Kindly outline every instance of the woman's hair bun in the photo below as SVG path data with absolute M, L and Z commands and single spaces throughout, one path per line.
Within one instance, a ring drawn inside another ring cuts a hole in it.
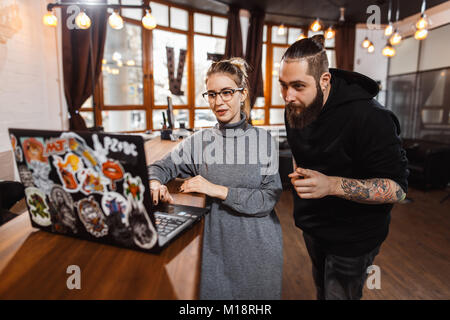
M 319 34 L 320 35 L 315 35 L 310 38 L 315 41 L 318 45 L 320 45 L 322 49 L 325 47 L 325 37 L 323 35 Z
M 233 57 L 229 59 L 229 63 L 235 66 L 240 69 L 246 79 L 248 76 L 247 72 L 248 68 L 248 65 L 246 61 L 242 58 L 238 57 Z

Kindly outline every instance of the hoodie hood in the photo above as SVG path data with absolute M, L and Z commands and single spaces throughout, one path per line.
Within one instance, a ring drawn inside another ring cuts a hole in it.
M 340 105 L 358 100 L 369 100 L 375 97 L 379 91 L 379 86 L 375 81 L 366 76 L 359 73 L 330 68 L 329 70 L 331 74 L 331 91 L 323 110 L 326 110 Z

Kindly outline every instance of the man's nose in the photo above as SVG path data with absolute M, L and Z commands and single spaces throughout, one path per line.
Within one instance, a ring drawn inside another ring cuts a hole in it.
M 295 95 L 293 91 L 293 89 L 289 88 L 285 91 L 285 96 L 283 97 L 286 103 L 293 102 L 295 101 Z

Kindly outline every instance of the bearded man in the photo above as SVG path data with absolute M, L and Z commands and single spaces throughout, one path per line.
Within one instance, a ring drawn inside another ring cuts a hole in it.
M 394 114 L 379 104 L 374 98 L 380 89 L 375 81 L 358 73 L 335 69 L 329 69 L 323 35 L 296 41 L 285 53 L 281 61 L 279 81 L 286 106 L 285 119 L 288 141 L 293 154 L 294 172 L 289 175 L 294 191 L 294 217 L 296 226 L 302 229 L 305 243 L 313 265 L 313 274 L 318 299 L 361 299 L 368 270 L 388 234 L 392 204 L 404 200 L 407 190 L 407 159 L 401 145 L 399 121 Z

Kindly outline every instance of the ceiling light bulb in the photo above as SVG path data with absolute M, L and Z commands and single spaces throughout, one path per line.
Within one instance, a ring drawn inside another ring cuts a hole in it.
M 382 52 L 383 55 L 387 57 L 393 57 L 395 54 L 396 53 L 394 48 L 388 43 L 383 49 Z
M 277 34 L 280 36 L 284 36 L 286 31 L 285 29 L 286 29 L 284 25 L 285 24 L 281 24 L 278 28 Z
M 375 49 L 374 45 L 371 43 L 367 49 L 369 53 L 373 53 Z
M 122 56 L 119 52 L 115 51 L 117 52 L 114 52 L 112 56 L 112 60 L 117 62 L 118 61 L 122 58 Z
M 124 23 L 122 18 L 115 10 L 110 16 L 108 19 L 108 22 L 111 27 L 112 28 L 118 30 L 122 29 L 124 25 Z
M 415 39 L 420 40 L 422 40 L 426 38 L 428 34 L 428 30 L 426 29 L 419 29 L 418 31 L 417 29 L 414 35 Z
M 322 27 L 318 19 L 317 19 L 311 24 L 310 29 L 311 31 L 316 32 L 320 31 Z
M 391 45 L 396 45 L 400 44 L 400 43 L 402 39 L 402 38 L 398 31 L 395 31 L 393 35 L 391 36 L 389 40 Z
M 394 28 L 393 30 L 393 26 L 391 22 L 390 22 L 388 26 L 386 26 L 384 33 L 386 37 L 391 36 L 393 32 Z
M 157 25 L 155 18 L 153 17 L 149 11 L 150 10 L 146 10 L 146 14 L 142 19 L 142 24 L 145 28 L 150 30 L 154 29 Z
M 329 27 L 325 32 L 325 38 L 329 40 L 334 38 L 335 36 L 335 30 L 331 27 Z
M 58 26 L 57 25 L 57 18 L 53 11 L 49 11 L 44 15 L 43 20 L 44 25 L 54 27 Z
M 428 19 L 427 19 L 425 14 L 423 14 L 420 19 L 416 24 L 416 28 L 420 30 L 421 29 L 425 29 L 427 28 L 429 24 Z
M 367 37 L 365 37 L 365 38 L 362 43 L 363 44 L 361 44 L 363 48 L 367 49 L 370 45 L 371 43 Z
M 87 14 L 83 11 L 84 12 L 80 12 L 75 19 L 75 22 L 77 26 L 81 29 L 88 29 L 91 25 L 91 21 Z

